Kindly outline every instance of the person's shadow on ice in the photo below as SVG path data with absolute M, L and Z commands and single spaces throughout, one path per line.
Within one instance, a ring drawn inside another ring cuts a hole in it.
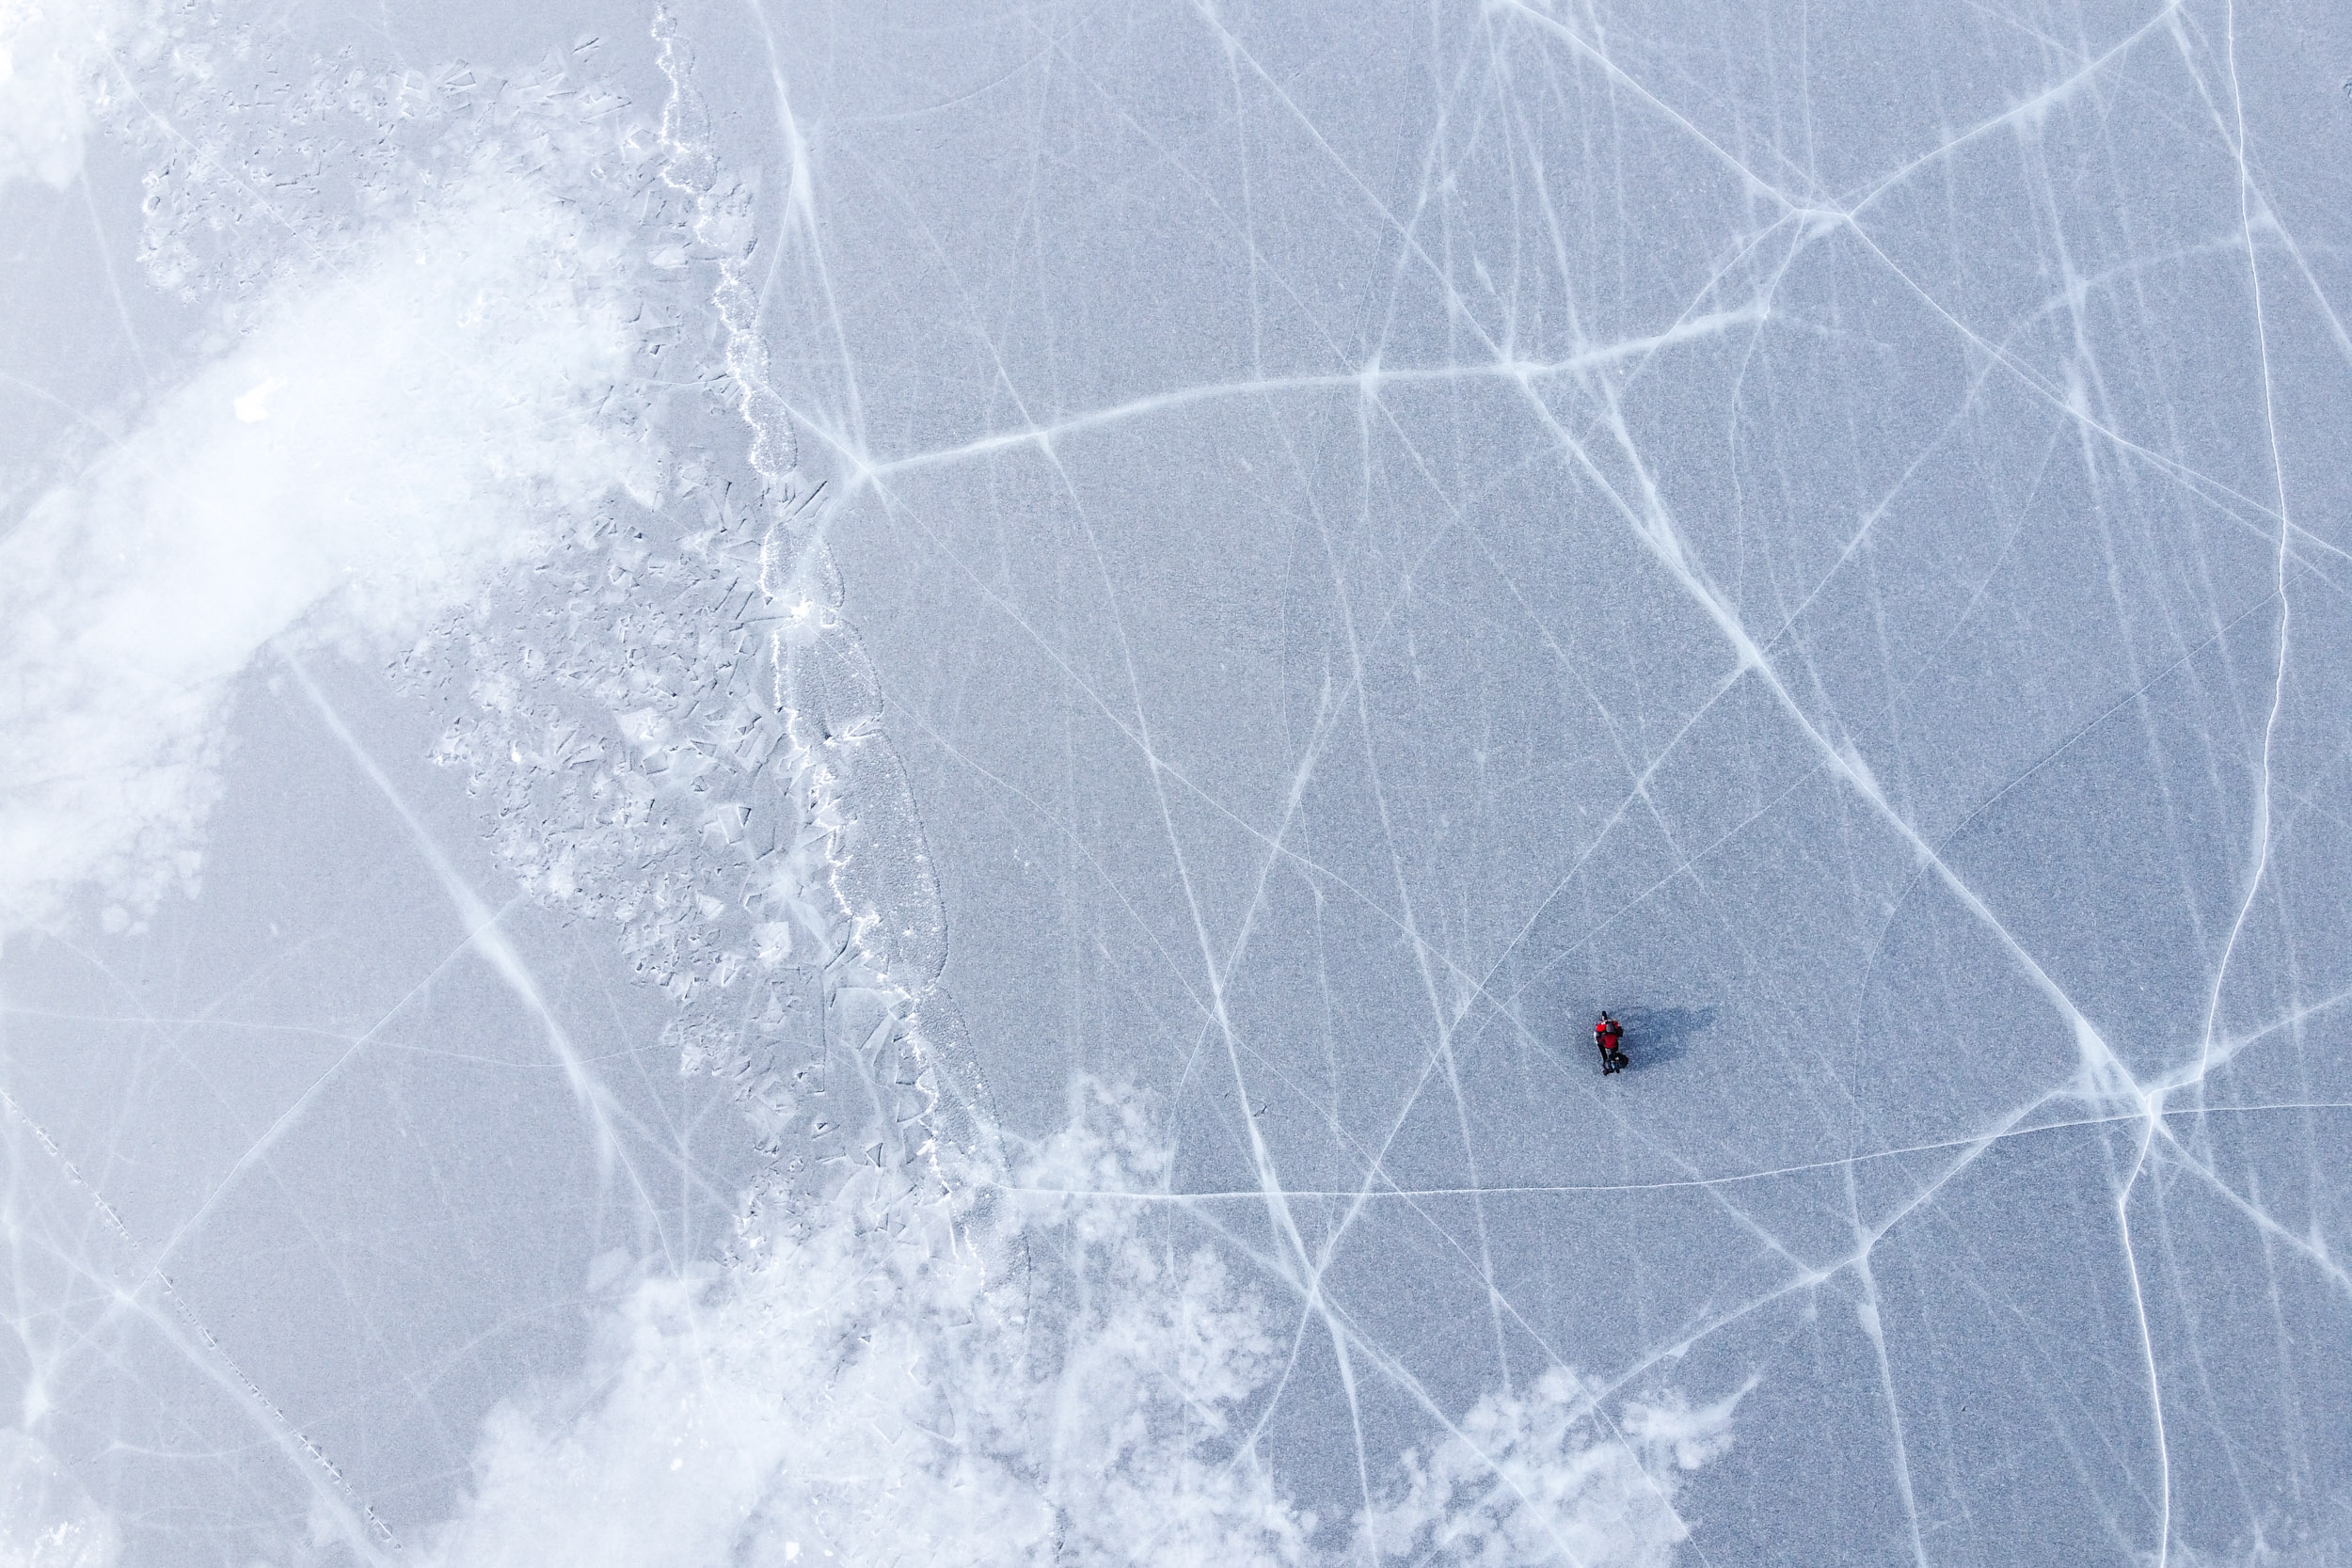
M 1622 1046 L 1629 1061 L 1624 1070 L 1635 1073 L 1677 1060 L 1686 1053 L 1692 1039 L 1710 1027 L 1718 1009 L 1712 1006 L 1698 1008 L 1679 1006 L 1632 1006 L 1616 1013 L 1625 1029 Z

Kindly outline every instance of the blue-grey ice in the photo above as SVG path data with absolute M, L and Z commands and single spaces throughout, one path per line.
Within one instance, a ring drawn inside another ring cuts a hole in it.
M 971 5 L 690 0 L 345 8 L 230 0 L 0 1 L 0 1568 L 1154 1564 L 2325 1568 L 2352 1547 L 2352 10 L 2310 0 L 1953 5 Z M 1620 1017 L 1630 1069 L 1603 1076 L 1592 1025 Z

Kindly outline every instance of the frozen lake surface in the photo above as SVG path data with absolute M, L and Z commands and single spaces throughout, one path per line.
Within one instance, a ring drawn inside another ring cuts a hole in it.
M 2352 12 L 2322 3 L 1929 7 L 632 5 L 392 7 L 0 0 L 0 1566 L 958 1563 L 2335 1565 L 2352 1552 Z M 1630 1070 L 1604 1078 L 1588 1032 L 1602 1007 L 1624 1020 Z

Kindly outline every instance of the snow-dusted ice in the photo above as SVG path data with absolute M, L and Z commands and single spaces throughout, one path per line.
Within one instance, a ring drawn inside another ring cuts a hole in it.
M 602 0 L 364 8 L 218 0 L 0 0 L 0 1568 L 880 1564 L 2260 1565 L 2352 1560 L 2352 13 L 2327 4 L 1044 6 Z M 1631 1069 L 1603 1078 L 1590 1030 L 1621 1017 Z

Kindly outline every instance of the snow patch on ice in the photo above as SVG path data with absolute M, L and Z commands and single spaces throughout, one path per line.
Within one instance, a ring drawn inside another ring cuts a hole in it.
M 1601 1390 L 1563 1369 L 1545 1373 L 1527 1396 L 1489 1395 L 1425 1461 L 1416 1456 L 1350 1542 L 1289 1498 L 1259 1450 L 1253 1423 L 1283 1367 L 1286 1336 L 1267 1303 L 1168 1206 L 1135 1201 L 1165 1189 L 1172 1156 L 1134 1093 L 1087 1083 L 1078 1119 L 994 1181 L 977 1163 L 944 1155 L 946 1180 L 875 1169 L 824 1203 L 748 1211 L 737 1268 L 646 1281 L 605 1324 L 597 1358 L 575 1382 L 503 1405 L 485 1425 L 471 1500 L 424 1554 L 438 1568 L 493 1568 L 528 1563 L 665 1565 L 813 1560 L 850 1562 L 1239 1564 L 1360 1560 L 1362 1547 L 1417 1561 L 1662 1566 L 1690 1528 L 1672 1505 L 1679 1479 L 1726 1445 L 1734 1398 L 1695 1411 L 1671 1397 L 1607 1413 Z
M 727 1273 L 648 1280 L 605 1327 L 601 1354 L 576 1384 L 501 1409 L 486 1425 L 471 1504 L 433 1545 L 426 1560 L 452 1568 L 545 1562 L 658 1566 L 794 1559 L 977 1564 L 1126 1560 L 1170 1562 L 1297 1561 L 1311 1522 L 1288 1508 L 1236 1432 L 1238 1405 L 1278 1365 L 1263 1311 L 1208 1249 L 1159 1245 L 1134 1225 L 1093 1226 L 1087 1204 L 1057 1198 L 1044 1212 L 981 1207 L 940 1183 L 875 1170 L 821 1206 L 747 1216 L 745 1250 L 758 1259 Z M 1159 1156 L 1124 1141 L 1117 1125 L 1073 1128 L 1038 1164 L 1113 1167 L 1138 1180 Z
M 0 187 L 29 179 L 63 190 L 81 173 L 87 139 L 93 123 L 98 71 L 102 71 L 109 42 L 107 35 L 126 8 L 109 0 L 0 0 Z
M 1602 1410 L 1603 1390 L 1565 1367 L 1546 1370 L 1525 1396 L 1496 1392 L 1483 1399 L 1427 1457 L 1407 1454 L 1406 1483 L 1364 1520 L 1364 1544 L 1371 1558 L 1493 1568 L 1556 1560 L 1597 1568 L 1664 1568 L 1691 1528 L 1673 1505 L 1682 1473 L 1693 1470 L 1729 1445 L 1731 1414 L 1745 1389 L 1696 1410 L 1673 1394 L 1651 1403 L 1629 1402 L 1613 1421 Z
M 654 477 L 646 442 L 600 408 L 635 348 L 618 276 L 621 257 L 543 182 L 482 171 L 335 267 L 281 280 L 240 344 L 160 402 L 132 435 L 39 500 L 0 546 L 0 776 L 10 781 L 0 843 L 0 930 L 58 924 L 80 883 L 96 882 L 113 927 L 137 923 L 166 890 L 195 878 L 200 824 L 216 798 L 222 721 L 236 678 L 266 643 L 294 630 L 351 646 L 370 636 L 412 634 L 496 564 L 534 548 L 533 513 L 580 507 L 616 485 L 649 496 Z
M 0 1568 L 110 1568 L 121 1555 L 120 1535 L 115 1525 L 62 1469 L 45 1446 L 26 1433 L 0 1429 Z

